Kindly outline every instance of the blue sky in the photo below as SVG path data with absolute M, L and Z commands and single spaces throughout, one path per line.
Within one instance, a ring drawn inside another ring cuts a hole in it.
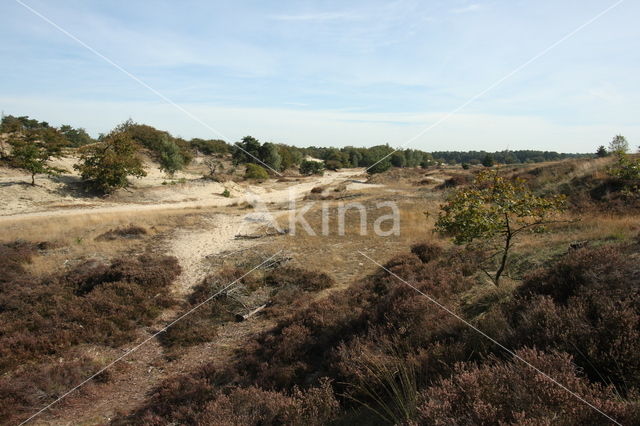
M 13 0 L 2 0 L 0 18 L 0 107 L 7 114 L 32 116 L 57 125 L 64 123 L 85 127 L 91 134 L 103 133 L 129 117 L 185 137 L 222 137 L 233 142 L 250 133 L 260 139 L 299 145 L 370 145 L 384 143 L 399 146 L 609 6 L 616 0 L 550 1 L 283 1 L 273 2 L 147 1 L 23 1 L 208 124 L 210 129 L 187 116 Z M 640 144 L 640 78 L 640 1 L 627 0 L 410 144 L 423 150 L 526 149 L 589 152 L 621 132 L 634 146 Z

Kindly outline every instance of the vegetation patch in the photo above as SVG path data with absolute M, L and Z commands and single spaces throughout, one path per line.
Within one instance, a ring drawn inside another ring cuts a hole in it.
M 142 227 L 134 225 L 129 225 L 129 226 L 113 229 L 106 232 L 96 237 L 96 241 L 110 241 L 120 239 L 139 239 L 144 237 L 148 233 L 146 229 Z
M 147 325 L 164 309 L 174 303 L 169 294 L 169 286 L 181 270 L 175 258 L 142 256 L 117 259 L 109 264 L 88 261 L 61 275 L 54 275 L 40 279 L 28 275 L 23 266 L 34 255 L 36 246 L 28 243 L 11 243 L 0 246 L 0 290 L 0 401 L 15 401 L 16 406 L 1 405 L 0 418 L 13 418 L 53 400 L 63 388 L 68 388 L 69 380 L 89 376 L 88 371 L 94 372 L 94 362 L 86 357 L 78 361 L 66 358 L 70 351 L 79 344 L 103 345 L 117 347 L 134 340 L 140 327 Z M 40 395 L 36 400 L 29 393 Z

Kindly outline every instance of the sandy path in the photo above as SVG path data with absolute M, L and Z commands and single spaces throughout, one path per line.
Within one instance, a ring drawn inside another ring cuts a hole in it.
M 209 272 L 208 268 L 204 263 L 205 259 L 223 252 L 239 250 L 254 245 L 256 241 L 248 240 L 236 240 L 235 237 L 241 228 L 246 230 L 244 217 L 225 214 L 218 214 L 206 219 L 202 229 L 193 230 L 185 229 L 178 229 L 170 239 L 170 249 L 167 254 L 175 256 L 179 261 L 183 271 L 175 283 L 175 291 L 177 296 L 183 297 L 187 296 L 191 289 L 202 281 Z M 258 224 L 253 224 L 253 229 L 257 229 Z

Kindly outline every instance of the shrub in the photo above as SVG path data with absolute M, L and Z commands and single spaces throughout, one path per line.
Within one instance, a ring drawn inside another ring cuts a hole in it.
M 50 401 L 100 368 L 100 363 L 73 353 L 77 344 L 119 346 L 136 338 L 138 328 L 150 324 L 161 311 L 174 303 L 169 296 L 169 285 L 180 271 L 176 258 L 142 256 L 117 259 L 110 264 L 92 261 L 81 264 L 64 275 L 54 275 L 41 280 L 28 275 L 22 267 L 42 244 L 15 243 L 0 245 L 0 328 L 0 421 L 25 416 Z M 14 407 L 8 413 L 5 407 Z
M 531 274 L 517 293 L 518 297 L 503 310 L 512 334 L 508 338 L 512 346 L 535 346 L 541 349 L 554 348 L 562 350 L 573 355 L 577 364 L 582 368 L 591 380 L 615 385 L 622 395 L 631 387 L 640 388 L 640 361 L 636 355 L 640 348 L 640 295 L 638 291 L 638 265 L 620 248 L 603 247 L 592 249 L 587 248 L 573 251 L 549 269 L 541 269 Z
M 318 291 L 333 286 L 335 281 L 326 274 L 308 271 L 303 269 L 286 266 L 275 269 L 265 276 L 265 284 L 276 287 L 280 289 L 289 286 L 297 287 L 307 291 Z
M 222 193 L 221 195 L 226 198 L 229 198 L 231 195 L 230 191 L 227 189 L 225 189 Z
M 96 237 L 96 241 L 109 241 L 119 239 L 121 238 L 126 239 L 134 239 L 141 238 L 148 233 L 145 228 L 131 224 L 130 226 L 110 230 Z
M 167 380 L 156 390 L 151 399 L 152 404 L 127 418 L 116 419 L 113 425 L 164 425 L 168 422 L 178 424 L 256 425 L 302 424 L 319 425 L 329 424 L 335 417 L 339 406 L 328 380 L 321 381 L 319 386 L 304 390 L 296 388 L 289 392 L 280 392 L 262 389 L 254 386 L 244 387 L 217 387 L 216 384 L 225 379 L 214 371 L 207 369 L 201 373 L 197 373 L 180 378 Z M 186 401 L 190 402 L 190 407 L 179 409 Z M 213 375 L 217 380 L 209 381 Z
M 625 190 L 631 193 L 640 191 L 640 159 L 632 159 L 627 155 L 620 153 L 616 165 L 609 169 L 609 173 L 620 181 L 623 186 L 624 186 Z
M 322 162 L 310 160 L 303 160 L 300 165 L 299 172 L 303 175 L 307 176 L 315 174 L 320 175 L 324 174 L 324 165 Z
M 168 295 L 168 286 L 180 271 L 176 258 L 140 256 L 136 258 L 125 258 L 116 260 L 110 265 L 93 262 L 81 264 L 65 276 L 53 276 L 41 282 L 31 276 L 20 285 L 13 282 L 3 284 L 5 289 L 0 295 L 0 371 L 6 371 L 30 360 L 57 353 L 79 343 L 103 344 L 117 346 L 131 340 L 137 327 L 147 324 L 158 315 L 161 309 L 172 303 Z
M 245 179 L 251 179 L 264 180 L 269 178 L 269 174 L 264 168 L 259 165 L 251 163 L 247 163 L 246 166 Z
M 206 140 L 195 138 L 190 140 L 191 146 L 200 152 L 205 155 L 222 154 L 226 154 L 230 151 L 230 147 L 225 141 L 221 140 Z
M 165 136 L 162 140 L 159 146 L 158 158 L 160 165 L 160 169 L 166 173 L 171 177 L 178 171 L 183 169 L 185 165 L 185 159 L 180 149 L 176 143 Z
M 73 166 L 79 171 L 82 178 L 92 189 L 100 193 L 107 194 L 129 186 L 128 176 L 141 177 L 146 176 L 142 162 L 137 153 L 137 148 L 134 142 L 126 132 L 114 131 L 107 136 L 99 143 L 82 148 L 80 159 L 81 163 Z
M 418 423 L 427 425 L 460 424 L 611 424 L 610 420 L 584 405 L 568 392 L 559 389 L 557 385 L 517 360 L 505 362 L 494 359 L 483 366 L 459 365 L 452 377 L 441 381 L 423 392 L 419 406 Z M 560 353 L 545 354 L 534 350 L 520 350 L 517 354 L 585 399 L 622 424 L 634 423 L 640 415 L 640 406 L 636 403 L 619 400 L 613 388 L 591 384 L 579 374 L 568 355 Z
M 472 176 L 464 174 L 456 174 L 445 180 L 442 184 L 438 186 L 438 189 L 442 189 L 453 188 L 470 184 L 473 180 Z
M 326 169 L 333 171 L 336 171 L 343 167 L 342 163 L 336 160 L 327 160 L 326 162 L 325 160 L 325 165 Z
M 431 243 L 421 243 L 411 246 L 411 252 L 417 256 L 422 262 L 427 263 L 438 258 L 442 255 L 444 251 L 442 247 L 438 245 Z
M 101 365 L 87 356 L 81 356 L 70 360 L 57 360 L 53 362 L 32 365 L 14 374 L 0 377 L 0 424 L 17 424 L 24 420 L 34 413 L 34 410 L 54 401 L 58 397 L 99 370 Z M 110 375 L 105 371 L 94 379 L 94 383 L 107 382 Z
M 634 425 L 640 414 L 638 400 L 640 334 L 637 246 L 575 250 L 554 264 L 532 273 L 513 295 L 507 288 L 488 294 L 476 294 L 477 275 L 485 253 L 456 248 L 445 250 L 431 243 L 414 245 L 410 253 L 397 255 L 384 266 L 411 284 L 407 286 L 382 269 L 348 287 L 312 301 L 305 289 L 312 291 L 327 287 L 327 277 L 288 266 L 240 280 L 244 290 L 260 284 L 262 275 L 275 304 L 284 301 L 288 310 L 281 309 L 276 325 L 252 338 L 236 351 L 232 362 L 219 369 L 214 362 L 163 382 L 136 414 L 125 421 L 140 424 L 248 423 L 334 421 L 338 424 L 376 424 L 370 412 L 392 421 L 410 424 L 597 424 L 602 418 L 555 384 L 507 355 L 504 351 L 419 293 L 425 293 L 502 343 L 617 420 Z M 243 275 L 241 270 L 228 270 L 194 294 L 193 303 L 206 298 L 221 280 L 227 282 Z M 483 309 L 466 309 L 469 298 Z M 313 404 L 297 403 L 297 392 Z M 308 417 L 305 407 L 321 406 Z M 339 395 L 340 407 L 334 395 Z

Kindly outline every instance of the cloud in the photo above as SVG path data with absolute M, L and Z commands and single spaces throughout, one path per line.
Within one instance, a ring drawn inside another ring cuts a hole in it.
M 479 4 L 470 4 L 464 7 L 456 8 L 450 10 L 451 13 L 458 14 L 468 13 L 477 11 L 481 9 L 481 5 Z

